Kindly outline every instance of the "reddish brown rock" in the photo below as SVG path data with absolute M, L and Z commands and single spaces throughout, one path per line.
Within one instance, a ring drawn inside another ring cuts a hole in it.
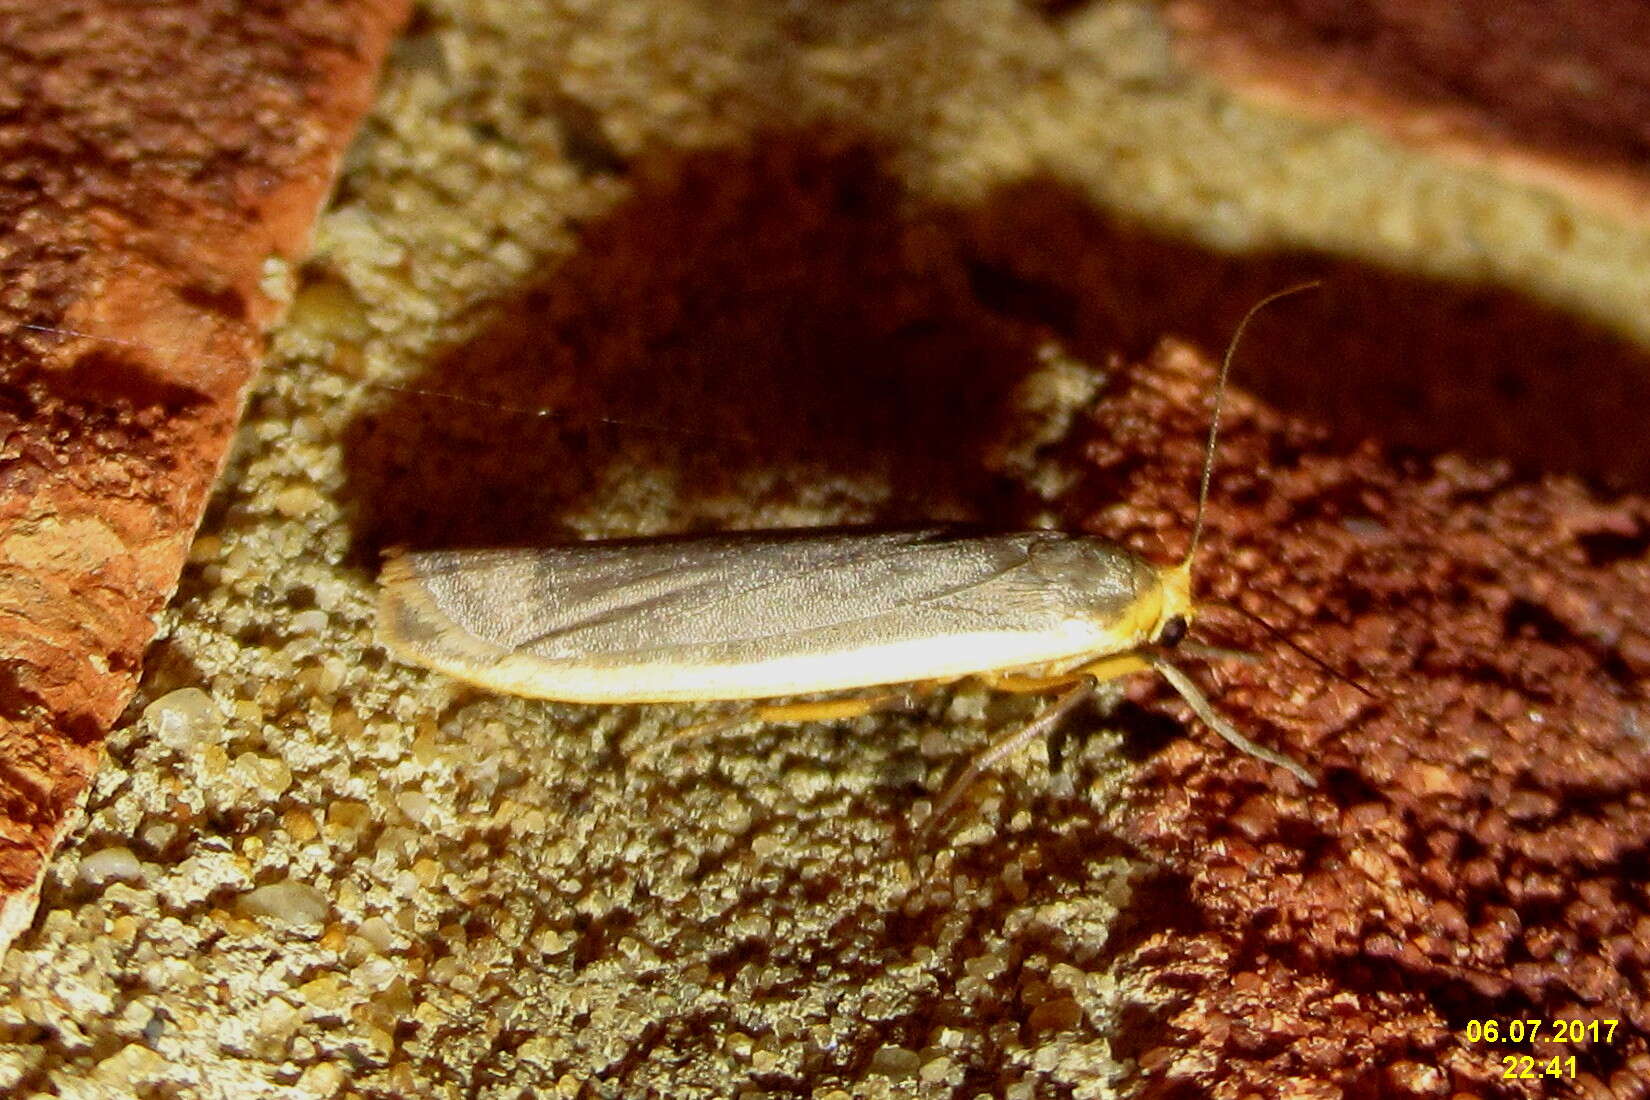
M 1330 117 L 1360 117 L 1395 136 L 1491 163 L 1523 178 L 1580 192 L 1592 200 L 1643 218 L 1650 213 L 1650 12 L 1635 0 L 1606 0 L 1589 4 L 1515 0 L 1486 0 L 1440 5 L 1418 0 L 1334 0 L 1277 4 L 1250 0 L 1175 0 L 1168 12 L 1187 58 L 1225 80 L 1295 111 Z
M 28 921 L 43 862 L 69 827 L 93 769 L 101 739 L 131 693 L 155 615 L 170 595 L 233 430 L 275 303 L 259 289 L 267 259 L 300 256 L 345 144 L 368 104 L 376 69 L 407 5 L 401 0 L 276 5 L 55 3 L 1 2 L 0 133 L 0 947 Z
M 1650 503 L 1638 496 L 1601 496 L 1568 479 L 1518 480 L 1499 464 L 1338 448 L 1315 430 L 1235 394 L 1221 446 L 1199 579 L 1205 594 L 1262 616 L 1365 689 L 1361 691 L 1282 648 L 1242 616 L 1212 608 L 1198 627 L 1203 637 L 1269 654 L 1266 662 L 1212 664 L 1202 679 L 1218 688 L 1218 706 L 1252 734 L 1312 764 L 1323 783 L 1313 792 L 1201 735 L 1159 752 L 1139 798 L 1136 838 L 1174 867 L 1170 890 L 1185 900 L 1136 955 L 1157 989 L 1184 991 L 1166 1013 L 1147 1064 L 1152 1095 L 1296 1095 L 1403 1096 L 1565 1095 L 1573 1080 L 1502 1081 L 1504 1055 L 1576 1056 L 1577 1072 L 1599 1082 L 1633 1079 L 1650 1054 L 1650 1001 L 1642 979 L 1650 960 L 1643 854 L 1650 835 L 1650 724 L 1643 684 L 1621 647 L 1650 628 Z M 1173 559 L 1186 526 L 1163 518 L 1190 514 L 1199 454 L 1194 420 L 1212 371 L 1192 354 L 1172 348 L 1098 407 L 1088 452 L 1101 471 L 1096 499 L 1128 502 L 1097 514 L 1101 529 Z M 1609 1041 L 1471 1044 L 1469 1020 L 1514 1020 L 1618 1019 Z

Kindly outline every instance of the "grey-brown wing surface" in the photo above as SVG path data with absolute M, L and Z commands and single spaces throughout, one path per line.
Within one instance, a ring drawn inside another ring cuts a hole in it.
M 696 661 L 739 662 L 853 646 L 870 636 L 883 643 L 930 640 L 985 631 L 1036 632 L 1076 615 L 1102 615 L 1127 605 L 1150 567 L 1120 549 L 1098 540 L 1045 531 L 981 537 L 943 529 L 883 532 L 845 531 L 763 532 L 707 537 L 580 543 L 531 550 L 433 551 L 408 555 L 404 564 L 444 616 L 476 639 L 543 659 L 625 664 L 691 653 Z

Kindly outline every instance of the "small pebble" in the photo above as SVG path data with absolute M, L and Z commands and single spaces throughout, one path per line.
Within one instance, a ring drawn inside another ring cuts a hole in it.
M 873 1056 L 869 1065 L 872 1073 L 894 1078 L 908 1078 L 914 1076 L 921 1070 L 923 1063 L 921 1055 L 916 1052 L 903 1048 L 891 1046 L 883 1046 Z
M 287 880 L 253 889 L 238 900 L 237 908 L 243 916 L 265 917 L 295 925 L 320 927 L 330 910 L 330 903 L 326 895 L 314 887 L 302 882 Z
M 310 609 L 291 615 L 289 622 L 294 631 L 301 634 L 312 635 L 320 634 L 326 629 L 329 622 L 329 616 L 323 611 L 316 609 Z
M 183 750 L 217 738 L 223 730 L 222 716 L 212 698 L 199 688 L 189 687 L 172 691 L 151 703 L 144 709 L 143 716 L 161 741 L 171 748 Z
M 77 872 L 78 880 L 85 886 L 100 887 L 111 882 L 140 882 L 145 878 L 142 864 L 129 848 L 122 846 L 103 848 L 83 858 Z

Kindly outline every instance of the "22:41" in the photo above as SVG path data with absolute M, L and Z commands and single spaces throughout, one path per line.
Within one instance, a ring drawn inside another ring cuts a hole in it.
M 1575 1056 L 1561 1057 L 1556 1056 L 1540 1063 L 1532 1055 L 1507 1055 L 1501 1059 L 1503 1066 L 1503 1079 L 1534 1079 L 1540 1077 L 1573 1078 L 1577 1075 Z

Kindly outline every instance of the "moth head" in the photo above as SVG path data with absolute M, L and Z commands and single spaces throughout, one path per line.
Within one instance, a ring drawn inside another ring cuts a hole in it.
M 1196 607 L 1191 593 L 1190 560 L 1173 568 L 1164 570 L 1159 575 L 1159 607 L 1156 620 L 1150 632 L 1150 638 L 1153 644 L 1172 649 L 1185 637 L 1196 614 Z

